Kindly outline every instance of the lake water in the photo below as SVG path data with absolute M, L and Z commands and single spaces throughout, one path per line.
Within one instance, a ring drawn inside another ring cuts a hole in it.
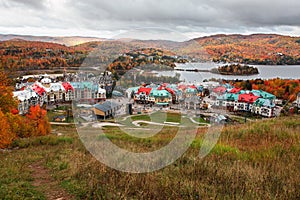
M 176 71 L 163 71 L 155 72 L 160 76 L 175 76 L 176 72 L 180 74 L 180 79 L 187 82 L 201 82 L 205 79 L 209 79 L 213 78 L 229 80 L 242 79 L 242 80 L 253 79 L 259 79 L 257 78 L 266 79 L 276 78 L 278 77 L 284 79 L 300 79 L 300 65 L 250 65 L 258 68 L 260 74 L 248 76 L 243 76 L 225 75 L 215 74 L 208 72 L 198 72 Z M 188 63 L 186 64 L 177 64 L 175 69 L 200 69 L 204 70 L 207 69 L 216 68 L 222 64 L 210 63 Z

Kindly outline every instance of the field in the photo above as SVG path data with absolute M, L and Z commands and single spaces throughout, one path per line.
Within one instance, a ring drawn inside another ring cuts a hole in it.
M 209 155 L 202 159 L 197 157 L 206 129 L 205 127 L 199 128 L 196 139 L 186 153 L 174 163 L 160 170 L 150 173 L 136 174 L 121 172 L 107 167 L 96 160 L 85 148 L 79 139 L 75 127 L 52 126 L 52 135 L 47 136 L 18 140 L 13 143 L 15 149 L 0 151 L 0 197 L 4 199 L 55 199 L 61 197 L 68 199 L 300 199 L 300 116 L 267 120 L 262 120 L 240 125 L 230 125 L 224 128 L 218 142 Z M 176 133 L 176 127 L 164 127 L 158 135 L 145 139 L 131 137 L 121 132 L 118 127 L 106 127 L 105 132 L 109 139 L 120 147 L 139 152 L 150 151 L 157 149 L 169 143 Z

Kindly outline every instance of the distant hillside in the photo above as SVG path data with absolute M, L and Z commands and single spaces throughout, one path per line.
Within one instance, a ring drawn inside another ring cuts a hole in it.
M 17 39 L 0 42 L 0 67 L 3 67 L 5 70 L 13 72 L 18 71 L 31 72 L 34 70 L 40 70 L 44 71 L 49 70 L 54 70 L 73 67 L 79 67 L 85 58 L 87 53 L 87 51 L 83 49 L 71 47 L 55 43 L 44 42 L 28 41 L 18 39 Z
M 92 37 L 83 37 L 79 36 L 61 37 L 42 36 L 20 35 L 18 35 L 8 34 L 9 35 L 0 34 L 0 41 L 5 41 L 15 39 L 20 39 L 29 41 L 33 41 L 50 42 L 61 44 L 68 46 L 72 46 L 88 42 L 93 41 L 103 41 L 107 39 Z
M 270 34 L 256 34 L 254 35 L 217 35 L 199 38 L 184 42 L 179 42 L 160 40 L 134 40 L 127 42 L 120 40 L 91 41 L 73 46 L 69 46 L 55 43 L 58 39 L 54 37 L 41 37 L 4 35 L 0 35 L 0 39 L 4 39 L 7 41 L 0 41 L 0 66 L 10 71 L 17 71 L 34 72 L 31 70 L 60 70 L 64 68 L 73 69 L 77 69 L 83 62 L 89 53 L 98 48 L 97 54 L 93 54 L 94 58 L 85 63 L 87 67 L 99 67 L 100 64 L 107 66 L 122 54 L 142 48 L 154 48 L 163 50 L 165 52 L 173 52 L 177 55 L 186 58 L 193 58 L 218 62 L 229 62 L 249 64 L 271 64 L 275 65 L 286 64 L 300 64 L 300 37 L 293 37 Z M 74 37 L 60 38 L 60 41 L 73 41 L 80 42 Z M 24 40 L 24 37 L 31 40 L 49 40 L 53 42 L 33 41 Z M 94 38 L 86 38 L 79 37 L 82 41 Z M 10 37 L 15 39 L 8 40 Z
M 195 42 L 197 42 L 210 59 L 214 61 L 232 62 L 236 62 L 250 64 L 300 64 L 300 37 L 295 37 L 285 36 L 273 34 L 264 34 L 242 35 L 214 35 L 213 36 L 197 38 L 185 43 L 187 44 L 183 46 L 182 51 L 186 52 L 189 55 L 195 56 L 199 51 L 199 47 L 195 47 Z

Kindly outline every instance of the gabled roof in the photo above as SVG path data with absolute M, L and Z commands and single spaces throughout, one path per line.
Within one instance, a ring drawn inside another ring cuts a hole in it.
M 267 92 L 260 90 L 252 90 L 252 93 L 263 98 L 268 99 L 272 99 L 270 100 L 276 99 L 276 96 Z
M 147 95 L 149 95 L 152 89 L 153 88 L 140 87 L 137 92 L 137 94 L 144 93 Z
M 249 103 L 253 103 L 259 98 L 261 97 L 257 96 L 256 96 L 252 93 L 248 93 L 250 94 L 240 94 L 238 98 L 238 101 L 241 102 Z
M 70 82 L 70 83 L 74 89 L 82 89 L 87 88 L 94 91 L 97 91 L 99 86 L 97 86 L 99 85 L 92 82 Z
M 213 92 L 218 93 L 225 93 L 227 89 L 224 87 L 220 86 L 218 87 L 213 89 Z
M 231 93 L 237 93 L 241 91 L 241 89 L 239 88 L 232 88 L 232 89 L 228 91 Z
M 35 83 L 36 84 L 32 85 L 31 89 L 35 92 L 40 96 L 44 95 L 46 92 L 46 90 L 41 86 Z
M 272 107 L 270 108 L 275 107 L 275 104 L 269 99 L 258 98 L 254 103 L 254 105 L 262 107 L 264 106 L 265 107 Z
M 28 100 L 32 98 L 38 97 L 38 94 L 31 89 L 27 88 L 27 89 L 21 91 L 17 91 L 13 92 L 13 96 L 17 98 L 19 99 L 17 100 L 23 101 Z
M 65 89 L 62 84 L 61 82 L 56 82 L 58 83 L 50 83 L 50 87 L 49 88 L 45 88 L 46 91 L 49 92 L 54 91 L 52 92 L 57 92 L 61 90 L 61 91 L 65 91 Z
M 166 88 L 165 90 L 167 90 L 170 94 L 174 95 L 175 93 L 175 91 L 174 90 L 170 88 Z
M 69 90 L 74 91 L 74 89 L 70 83 L 68 82 L 63 82 L 62 85 L 67 93 Z
M 195 88 L 188 87 L 186 90 L 186 93 L 192 93 L 196 94 L 197 93 L 197 89 Z
M 162 90 L 152 89 L 151 94 L 150 92 L 150 96 L 159 97 L 170 97 L 171 96 L 169 92 L 166 90 Z

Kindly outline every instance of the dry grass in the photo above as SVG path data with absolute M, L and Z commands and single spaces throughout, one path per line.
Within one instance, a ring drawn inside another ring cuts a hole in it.
M 39 194 L 31 184 L 30 176 L 27 166 L 35 162 L 42 160 L 45 166 L 49 168 L 56 181 L 60 182 L 61 186 L 79 199 L 300 199 L 300 124 L 299 117 L 280 118 L 224 128 L 218 143 L 208 156 L 203 159 L 196 158 L 206 129 L 199 129 L 197 136 L 191 147 L 183 156 L 170 166 L 155 172 L 142 174 L 133 174 L 121 172 L 107 167 L 96 160 L 84 147 L 77 136 L 75 128 L 54 128 L 64 136 L 56 136 L 39 144 L 33 142 L 30 138 L 28 142 L 34 144 L 18 150 L 0 153 L 1 174 L 0 179 L 0 194 L 9 194 L 13 191 L 24 191 L 21 186 L 16 185 L 13 189 L 9 187 L 17 177 L 27 183 L 37 198 Z M 158 135 L 148 139 L 135 139 L 122 133 L 116 128 L 107 128 L 106 133 L 111 140 L 122 147 L 142 152 L 146 150 L 153 150 L 167 144 L 174 136 L 175 129 L 167 128 L 162 130 Z M 7 178 L 7 172 L 13 170 L 12 180 Z M 21 162 L 21 170 L 16 170 L 14 166 L 19 166 Z M 60 142 L 53 142 L 61 137 Z

